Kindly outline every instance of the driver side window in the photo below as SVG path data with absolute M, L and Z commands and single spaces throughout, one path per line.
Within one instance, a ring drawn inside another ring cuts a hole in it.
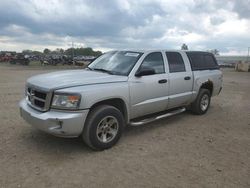
M 156 74 L 158 74 L 165 73 L 164 62 L 162 55 L 162 53 L 160 52 L 153 52 L 149 54 L 144 58 L 144 59 L 141 65 L 141 67 L 148 67 L 154 69 Z

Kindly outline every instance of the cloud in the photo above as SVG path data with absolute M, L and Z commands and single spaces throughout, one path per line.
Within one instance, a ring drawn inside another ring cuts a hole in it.
M 246 49 L 250 42 L 250 12 L 249 8 L 250 0 L 243 1 L 229 0 L 220 1 L 212 0 L 190 0 L 184 1 L 178 0 L 174 1 L 170 0 L 109 0 L 105 1 L 101 0 L 52 0 L 48 1 L 44 0 L 29 0 L 25 1 L 11 0 L 6 1 L 0 1 L 0 50 L 20 50 L 33 48 L 37 50 L 41 50 L 46 47 L 54 48 L 61 47 L 66 48 L 70 47 L 72 41 L 79 46 L 90 46 L 97 49 L 118 49 L 131 48 L 158 49 L 160 48 L 179 49 L 182 43 L 188 44 L 189 48 L 196 50 L 203 50 L 215 48 L 219 49 L 222 53 L 235 52 L 243 53 Z
M 240 1 L 235 0 L 231 2 L 233 2 L 233 9 L 239 16 L 239 17 L 243 18 L 248 19 L 250 18 L 250 0 L 246 0 Z

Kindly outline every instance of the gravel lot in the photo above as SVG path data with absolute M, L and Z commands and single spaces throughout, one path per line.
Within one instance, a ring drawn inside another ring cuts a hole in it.
M 79 138 L 75 139 L 65 139 L 48 135 L 33 128 L 19 117 L 18 101 L 23 97 L 25 80 L 32 75 L 53 71 L 52 69 L 41 67 L 34 68 L 29 67 L 1 65 L 0 72 L 0 187 L 120 187 L 198 187 L 224 187 L 228 188 L 243 187 L 250 187 L 250 73 L 241 73 L 228 69 L 223 70 L 224 74 L 224 81 L 222 93 L 212 99 L 211 107 L 206 115 L 200 116 L 191 115 L 187 112 L 176 116 L 139 127 L 128 127 L 119 143 L 111 149 L 101 152 L 94 152 L 86 147 Z

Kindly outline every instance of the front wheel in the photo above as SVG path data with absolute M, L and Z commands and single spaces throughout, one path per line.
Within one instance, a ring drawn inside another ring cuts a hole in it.
M 201 115 L 206 113 L 210 105 L 211 95 L 210 91 L 208 89 L 204 89 L 202 88 L 199 93 L 195 101 L 191 104 L 191 108 L 190 109 L 194 114 Z
M 125 125 L 123 116 L 121 112 L 116 108 L 112 106 L 106 105 L 102 105 L 93 109 L 90 113 L 86 121 L 83 132 L 82 136 L 85 143 L 91 148 L 95 150 L 102 150 L 110 148 L 117 143 L 121 136 L 124 126 Z

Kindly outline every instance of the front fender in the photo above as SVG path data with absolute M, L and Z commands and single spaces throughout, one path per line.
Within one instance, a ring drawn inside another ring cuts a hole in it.
M 82 109 L 88 109 L 92 107 L 93 105 L 97 103 L 105 100 L 117 98 L 123 100 L 125 104 L 127 112 L 128 118 L 130 113 L 129 110 L 129 104 L 130 106 L 129 99 L 129 94 L 128 83 L 126 82 L 117 82 L 115 83 L 97 84 L 81 86 L 57 90 L 59 92 L 66 92 L 80 93 L 82 97 L 82 99 L 79 108 Z

